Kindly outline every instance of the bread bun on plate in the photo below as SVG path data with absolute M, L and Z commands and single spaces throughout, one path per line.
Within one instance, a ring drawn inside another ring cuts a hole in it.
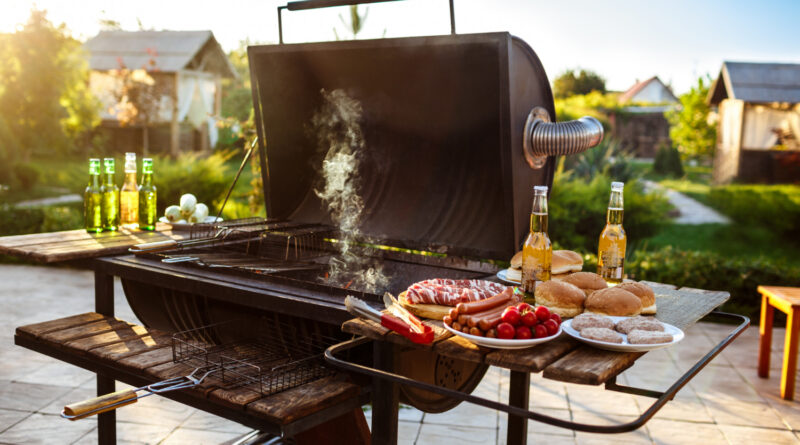
M 577 252 L 566 250 L 556 250 L 552 252 L 551 275 L 554 279 L 558 275 L 582 270 L 583 265 L 583 259 Z M 510 266 L 507 271 L 507 279 L 514 281 L 521 281 L 521 277 L 523 256 L 523 252 L 521 251 L 513 256 L 510 262 Z
M 583 312 L 585 296 L 583 291 L 571 284 L 560 281 L 555 281 L 552 280 L 537 284 L 534 294 L 536 304 L 548 307 L 550 311 L 559 314 L 562 318 L 569 317 L 573 317 Z
M 639 315 L 642 310 L 642 302 L 636 295 L 623 289 L 613 287 L 611 288 L 603 289 L 592 292 L 586 299 L 585 304 L 585 311 L 609 316 L 632 316 Z
M 641 314 L 656 314 L 656 304 L 654 292 L 651 287 L 639 282 L 625 282 L 614 286 L 618 289 L 623 289 L 634 294 L 635 295 L 640 298 L 643 308 Z
M 596 273 L 588 272 L 575 272 L 564 277 L 560 280 L 574 285 L 583 290 L 587 297 L 596 290 L 604 289 L 608 287 L 606 281 Z

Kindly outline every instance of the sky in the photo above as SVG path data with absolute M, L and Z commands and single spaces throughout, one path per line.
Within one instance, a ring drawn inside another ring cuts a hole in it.
M 717 76 L 723 61 L 787 62 L 800 63 L 800 0 L 725 1 L 721 0 L 548 0 L 455 0 L 456 32 L 467 33 L 506 31 L 525 40 L 541 59 L 550 80 L 569 69 L 590 69 L 605 77 L 609 90 L 626 90 L 637 81 L 657 75 L 679 94 L 688 91 L 701 75 Z M 99 19 L 118 20 L 124 29 L 139 30 L 139 21 L 147 29 L 195 30 L 210 29 L 225 50 L 238 47 L 240 41 L 274 43 L 278 42 L 277 6 L 286 2 L 273 0 L 138 0 L 134 1 L 94 0 L 4 0 L 0 17 L 0 32 L 11 32 L 26 19 L 32 6 L 47 10 L 51 22 L 66 24 L 76 38 L 84 40 L 100 31 Z M 406 0 L 368 5 L 368 16 L 359 38 L 370 38 L 449 34 L 448 0 Z M 338 15 L 349 16 L 346 8 L 337 8 L 283 13 L 284 39 L 287 43 L 334 40 L 333 28 L 347 35 Z

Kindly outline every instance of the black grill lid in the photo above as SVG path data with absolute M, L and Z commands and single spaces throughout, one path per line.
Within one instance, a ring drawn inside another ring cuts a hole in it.
M 312 223 L 331 223 L 327 208 L 313 192 L 323 184 L 320 174 L 323 157 L 310 121 L 324 104 L 321 91 L 341 90 L 361 103 L 363 110 L 361 124 L 365 145 L 359 173 L 359 189 L 365 205 L 360 227 L 362 234 L 382 244 L 487 259 L 507 260 L 517 251 L 527 232 L 533 186 L 552 184 L 553 158 L 541 170 L 532 170 L 523 158 L 522 133 L 527 115 L 534 106 L 544 107 L 555 118 L 552 95 L 545 72 L 532 49 L 524 42 L 505 33 L 494 33 L 318 43 L 252 46 L 248 49 L 264 182 L 264 193 L 268 216 Z

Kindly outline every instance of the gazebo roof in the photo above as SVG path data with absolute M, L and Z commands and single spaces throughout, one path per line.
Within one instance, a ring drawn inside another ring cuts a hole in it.
M 776 102 L 789 103 L 800 103 L 800 64 L 776 63 L 753 63 L 724 61 L 719 75 L 710 88 L 707 101 L 712 105 L 716 105 L 726 98 L 738 99 L 750 103 L 772 103 Z
M 89 53 L 89 66 L 91 70 L 106 71 L 120 68 L 120 63 L 129 68 L 146 67 L 151 59 L 156 60 L 156 66 L 160 72 L 177 72 L 183 70 L 190 70 L 212 72 L 224 77 L 237 78 L 237 74 L 211 31 L 102 31 L 96 36 L 88 40 L 84 45 Z

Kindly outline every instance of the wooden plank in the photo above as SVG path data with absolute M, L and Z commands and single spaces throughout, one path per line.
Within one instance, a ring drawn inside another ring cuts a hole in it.
M 124 237 L 131 233 L 162 233 L 168 236 L 184 237 L 188 237 L 190 232 L 186 231 L 181 231 L 173 232 L 169 224 L 158 222 L 156 226 L 156 231 L 140 231 L 137 229 L 130 229 L 124 228 L 120 231 L 112 232 L 88 233 L 83 229 L 64 231 L 29 234 L 0 237 L 0 248 L 6 248 L 31 245 L 79 240 Z
M 246 411 L 265 418 L 280 424 L 287 424 L 306 416 L 358 396 L 361 389 L 356 385 L 345 380 L 339 376 L 332 376 L 320 379 L 298 387 L 262 398 L 246 405 Z
M 433 350 L 438 353 L 444 356 L 479 363 L 483 363 L 485 355 L 494 350 L 488 348 L 480 347 L 459 336 L 453 336 L 434 344 Z
M 108 318 L 110 318 L 94 312 L 85 313 L 54 320 L 27 325 L 16 328 L 17 335 L 32 337 L 37 337 L 44 334 L 74 327 L 80 326 Z
M 365 336 L 365 337 L 377 340 L 382 340 L 385 335 L 391 331 L 385 328 L 379 324 L 372 321 L 358 318 L 354 318 L 343 323 L 341 328 L 343 332 Z
M 495 350 L 486 354 L 484 359 L 486 364 L 492 365 L 516 371 L 527 372 L 539 372 L 549 365 L 565 355 L 579 346 L 578 342 L 564 334 L 559 338 L 531 348 L 520 350 Z
M 122 325 L 115 327 L 112 331 L 106 332 L 91 336 L 65 342 L 62 346 L 82 351 L 88 351 L 94 348 L 116 344 L 127 339 L 135 339 L 149 334 L 148 330 L 142 326 L 134 325 Z
M 129 356 L 118 361 L 120 365 L 138 370 L 144 370 L 151 367 L 166 363 L 171 363 L 173 360 L 172 348 L 161 348 Z
M 171 348 L 171 336 L 167 334 L 156 331 L 151 331 L 148 335 L 132 338 L 124 339 L 118 342 L 88 349 L 90 354 L 104 360 L 115 361 L 141 353 L 161 348 Z
M 550 379 L 573 383 L 596 385 L 604 383 L 632 365 L 644 353 L 627 353 L 602 350 L 586 345 L 582 345 L 544 369 L 543 376 Z M 729 293 L 720 291 L 710 291 L 688 288 L 675 290 L 664 287 L 655 287 L 657 310 L 656 318 L 664 322 L 672 324 L 684 330 L 730 298 Z
M 62 345 L 67 342 L 108 332 L 125 327 L 132 326 L 131 324 L 121 320 L 110 318 L 62 330 L 54 331 L 37 336 L 40 339 Z
M 246 405 L 262 398 L 263 396 L 256 387 L 248 387 L 250 386 L 232 389 L 216 389 L 208 394 L 209 399 L 216 401 L 224 405 L 237 409 L 245 409 L 245 405 Z

